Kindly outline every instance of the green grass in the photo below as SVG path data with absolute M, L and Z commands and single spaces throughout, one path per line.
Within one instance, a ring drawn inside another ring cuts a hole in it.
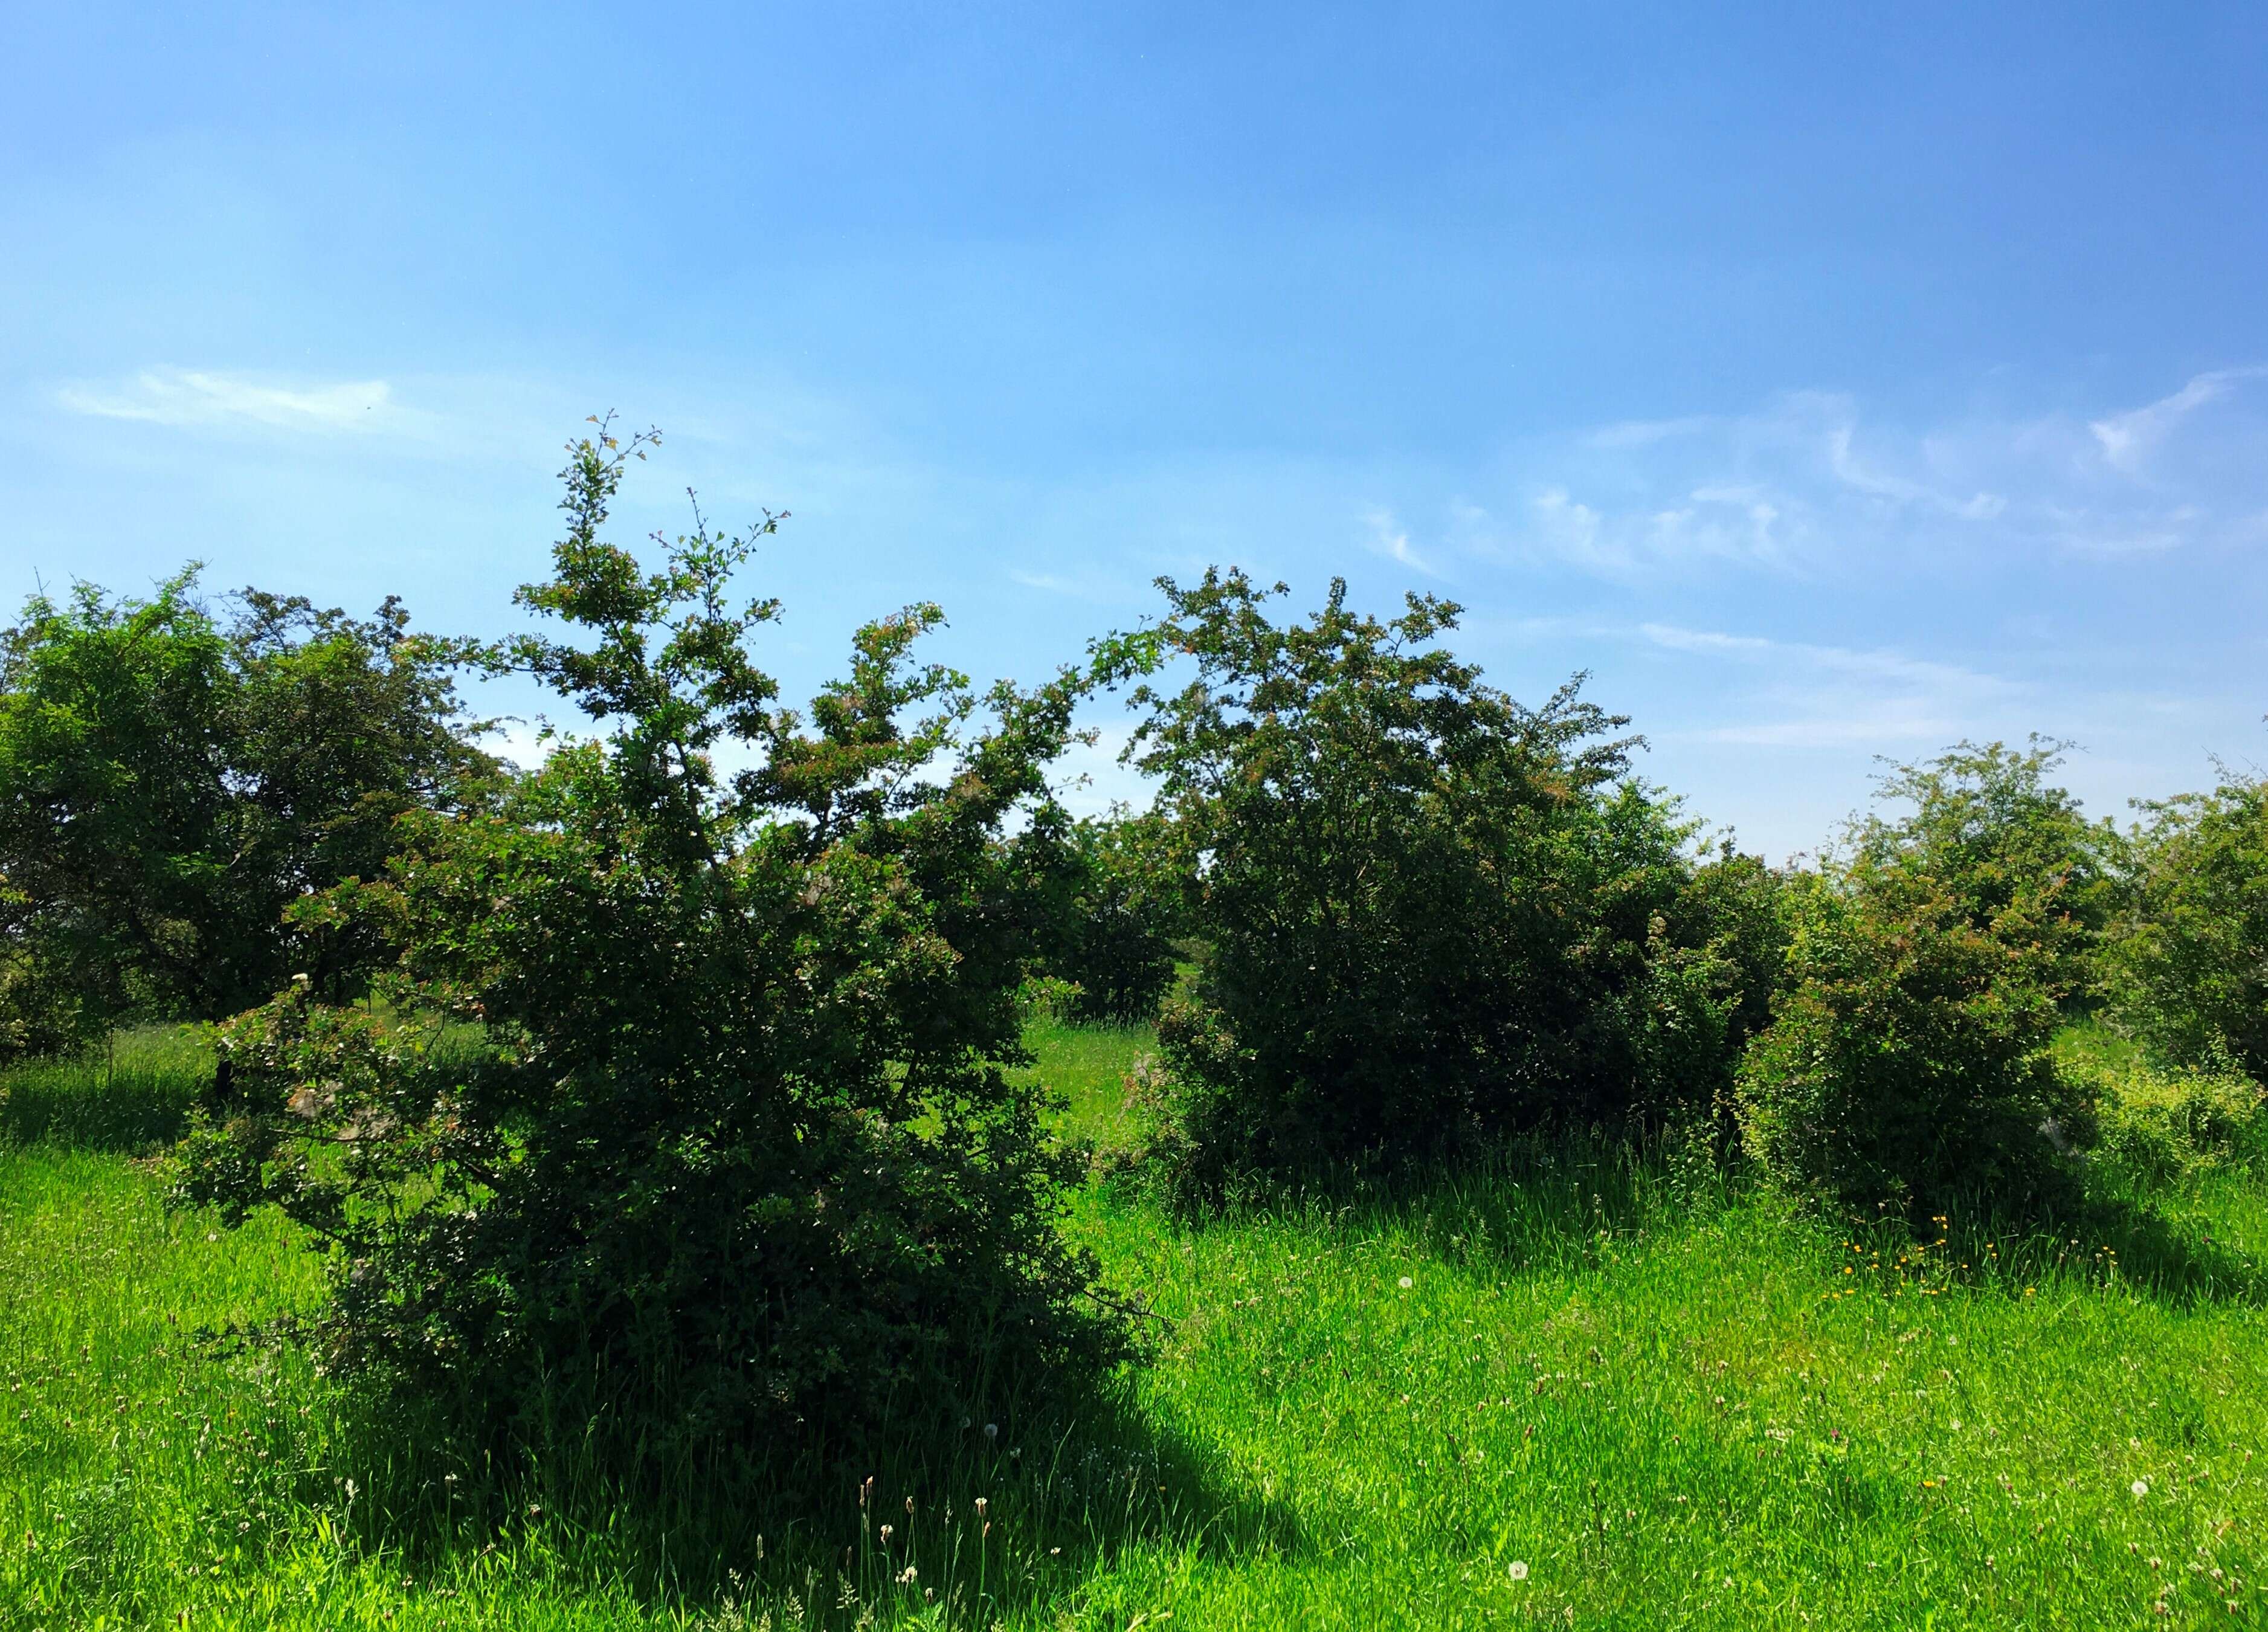
M 103 1052 L 83 1059 L 20 1063 L 0 1079 L 0 1139 L 13 1143 L 49 1143 L 78 1149 L 138 1154 L 176 1137 L 194 1098 L 211 1074 L 211 1047 L 195 1029 L 151 1026 L 120 1031 Z
M 1155 1361 L 1081 1424 L 885 1469 L 873 1506 L 895 1524 L 885 1550 L 871 1514 L 846 1571 L 833 1543 L 858 1512 L 850 1488 L 832 1525 L 772 1512 L 675 1530 L 581 1500 L 500 1511 L 477 1470 L 411 1436 L 373 1441 L 340 1391 L 284 1351 L 215 1352 L 193 1333 L 300 1309 L 320 1290 L 316 1265 L 273 1222 L 232 1233 L 165 1212 L 134 1141 L 191 1069 L 167 1075 L 43 1067 L 40 1118 L 10 1122 L 0 1163 L 0 1627 L 608 1628 L 935 1624 L 1019 1627 L 2092 1627 L 2268 1624 L 2256 1572 L 2268 1567 L 2268 1186 L 2221 1172 L 2165 1196 L 2155 1227 L 2108 1225 L 2085 1238 L 1954 1234 L 1921 1248 L 1823 1232 L 1757 1197 L 1610 1149 L 1562 1146 L 1509 1153 L 1493 1172 L 1248 1209 L 1193 1230 L 1100 1188 L 1079 1196 L 1070 1225 L 1162 1316 Z M 1042 1029 L 1034 1042 L 1081 1132 L 1107 1134 L 1141 1032 Z
M 1101 1141 L 1121 1131 L 1125 1099 L 1123 1075 L 1137 1056 L 1154 1050 L 1154 1037 L 1148 1026 L 1081 1025 L 1045 1019 L 1032 1025 L 1025 1040 L 1040 1059 L 1035 1074 L 1064 1099 L 1060 1125 L 1066 1135 Z

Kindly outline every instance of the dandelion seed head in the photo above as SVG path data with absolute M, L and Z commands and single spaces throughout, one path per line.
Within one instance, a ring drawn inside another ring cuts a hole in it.
M 2146 1480 L 2138 1479 L 2129 1487 L 2132 1494 L 2137 1500 L 2145 1497 L 2149 1494 L 2149 1487 Z
M 1529 1577 L 1529 1566 L 1523 1561 L 1514 1560 L 1508 1564 L 1508 1578 L 1514 1583 L 1524 1581 Z
M 1412 1277 L 1405 1275 L 1399 1279 L 1398 1285 L 1402 1289 L 1410 1289 L 1414 1284 Z

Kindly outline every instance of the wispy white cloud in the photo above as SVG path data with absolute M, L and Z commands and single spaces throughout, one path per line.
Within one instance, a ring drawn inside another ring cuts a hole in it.
M 1623 421 L 1595 428 L 1586 434 L 1583 439 L 1589 447 L 1613 449 L 1646 447 L 1673 439 L 1701 434 L 1718 428 L 1724 422 L 1715 416 L 1690 416 L 1663 419 Z
M 1638 626 L 1638 637 L 1656 647 L 1708 660 L 1742 664 L 1756 676 L 1732 706 L 1752 716 L 1689 733 L 1697 742 L 1767 747 L 1840 749 L 1874 745 L 1941 744 L 1964 735 L 1991 732 L 1999 716 L 2029 693 L 2022 683 L 1957 664 L 1913 658 L 1899 652 L 1781 640 L 1650 623 Z
M 397 415 L 389 383 L 382 380 L 291 386 L 271 383 L 234 373 L 151 369 L 117 387 L 101 388 L 82 383 L 64 387 L 58 399 L 70 411 L 96 417 L 174 426 L 240 425 L 334 432 L 357 432 L 392 428 Z
M 1566 484 L 1546 484 L 1503 518 L 1466 499 L 1453 508 L 1454 522 L 1466 546 L 1482 556 L 1554 558 L 1609 579 L 1637 579 L 1661 563 L 1722 560 L 1773 563 L 1784 557 L 1791 513 L 1801 508 L 1762 484 L 1735 483 L 1700 484 L 1653 504 L 1609 508 L 1578 498 Z
M 2089 428 L 2109 465 L 2130 475 L 2140 475 L 2151 456 L 2191 414 L 2204 406 L 2224 398 L 2241 382 L 2268 376 L 2268 368 L 2258 366 L 2206 372 L 2193 377 L 2178 390 L 2142 407 L 2089 422 Z
M 1909 476 L 1872 467 L 1853 450 L 1856 421 L 1847 419 L 1829 428 L 1826 438 L 1830 467 L 1837 480 L 1854 491 L 1904 506 L 1917 506 L 1969 521 L 1989 521 L 2004 513 L 2007 500 L 1999 494 L 1980 491 L 1964 498 L 1941 491 Z
M 1116 605 L 1130 598 L 1128 587 L 1108 577 L 1090 573 L 1074 575 L 1010 568 L 1005 574 L 1011 581 L 1031 590 L 1096 604 Z
M 1369 545 L 1373 551 L 1418 572 L 1436 578 L 1443 576 L 1440 570 L 1422 557 L 1411 544 L 1409 534 L 1390 511 L 1373 509 L 1366 513 L 1365 519 L 1370 532 Z
M 2243 366 L 2197 375 L 2177 391 L 2137 408 L 2092 415 L 2063 411 L 1949 418 L 1918 429 L 1868 413 L 1847 394 L 1793 390 L 1745 413 L 1623 422 L 1510 449 L 1486 490 L 1469 491 L 1447 507 L 1450 542 L 1484 558 L 1562 565 L 1625 582 L 1719 563 L 1803 572 L 1938 551 L 2044 548 L 2102 558 L 2253 537 L 2268 500 L 2268 395 L 2250 387 L 2268 378 L 2268 366 Z

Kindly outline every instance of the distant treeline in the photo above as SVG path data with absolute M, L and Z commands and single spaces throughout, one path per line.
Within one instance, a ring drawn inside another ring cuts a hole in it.
M 1808 1206 L 1921 1223 L 1957 1208 L 2043 1218 L 2077 1203 L 2093 1162 L 2181 1166 L 2256 1138 L 2268 1057 L 2268 784 L 2228 771 L 2213 790 L 2092 823 L 2053 779 L 2065 744 L 1964 744 L 1883 778 L 1881 803 L 1800 867 L 1767 867 L 1631 772 L 1630 722 L 1585 700 L 1580 676 L 1536 707 L 1516 703 L 1449 650 L 1460 609 L 1416 594 L 1387 620 L 1351 610 L 1342 583 L 1304 620 L 1236 570 L 1160 585 L 1160 614 L 1035 686 L 983 689 L 915 654 L 939 609 L 915 604 L 859 630 L 843 677 L 791 708 L 753 650 L 777 603 L 733 598 L 731 581 L 777 518 L 732 536 L 701 524 L 647 564 L 601 537 L 619 483 L 659 439 L 602 425 L 571 447 L 552 577 L 518 592 L 548 631 L 495 643 L 418 634 L 396 600 L 365 619 L 254 590 L 207 602 L 192 568 L 140 600 L 88 587 L 31 601 L 0 654 L 0 1052 L 66 1053 L 138 1018 L 212 1022 L 221 1068 L 169 1168 L 181 1205 L 285 1212 L 330 1259 L 335 1296 L 305 1337 L 345 1373 L 445 1404 L 499 1443 L 563 1408 L 614 1443 L 825 1467 L 856 1455 L 881 1423 L 957 1422 L 1081 1385 L 1140 1354 L 1138 1296 L 1105 1286 L 1057 1228 L 1066 1190 L 1097 1166 L 1196 1210 L 1413 1163 L 1458 1163 L 1539 1129 L 1592 1128 L 1753 1170 Z M 1130 1083 L 1137 1134 L 1123 1148 L 1087 1153 L 1057 1141 L 1019 1039 L 1037 1003 L 1088 1020 L 1155 1021 L 1160 1055 Z M 1136 711 L 1130 758 L 1154 780 L 1152 809 L 1073 820 L 1049 787 L 1083 701 L 1115 690 Z M 504 671 L 535 676 L 599 725 L 526 770 L 495 757 L 458 683 Z M 2077 1024 L 2110 1051 L 2056 1045 Z

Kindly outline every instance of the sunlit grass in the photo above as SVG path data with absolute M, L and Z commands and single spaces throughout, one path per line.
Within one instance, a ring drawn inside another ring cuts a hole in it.
M 1147 1025 L 1079 1025 L 1045 1019 L 1031 1026 L 1025 1041 L 1040 1058 L 1035 1074 L 1064 1101 L 1059 1125 L 1067 1135 L 1103 1141 L 1122 1129 L 1125 1098 L 1124 1074 L 1137 1055 L 1154 1050 L 1154 1035 Z
M 935 1624 L 1020 1627 L 2074 1627 L 2261 1624 L 2268 1538 L 2268 1332 L 2257 1266 L 2268 1236 L 2268 1187 L 2221 1172 L 2160 1199 L 2160 1228 L 2005 1237 L 1970 1219 L 1924 1243 L 1831 1230 L 1757 1197 L 1600 1145 L 1511 1152 L 1491 1172 L 1252 1207 L 1192 1229 L 1116 1190 L 1082 1193 L 1069 1225 L 1160 1313 L 1156 1360 L 1086 1425 L 911 1451 L 881 1473 L 861 1525 L 855 1481 L 823 1524 L 754 1513 L 682 1532 L 693 1556 L 662 1561 L 637 1511 L 503 1510 L 478 1469 L 415 1438 L 380 1447 L 356 1436 L 343 1397 L 287 1350 L 215 1354 L 191 1334 L 307 1307 L 320 1266 L 272 1221 L 232 1234 L 162 1210 L 157 1188 L 93 1065 L 39 1078 L 51 1111 L 0 1151 L 0 1626 L 587 1627 Z M 1042 1028 L 1033 1039 L 1077 1129 L 1107 1133 L 1142 1031 Z M 194 1088 L 189 1060 L 139 1102 Z

